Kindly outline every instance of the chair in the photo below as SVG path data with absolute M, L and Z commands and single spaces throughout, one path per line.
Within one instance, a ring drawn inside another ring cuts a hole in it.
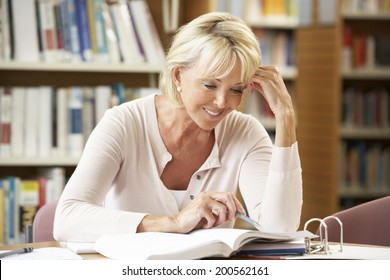
M 343 211 L 338 212 L 333 215 L 339 218 L 343 225 L 343 241 L 347 243 L 363 244 L 385 246 L 390 246 L 390 196 L 385 197 L 361 204 Z M 337 221 L 333 219 L 330 219 L 326 222 L 328 230 L 328 241 L 333 242 L 340 242 L 340 226 Z M 320 226 L 315 234 L 319 235 Z
M 58 199 L 48 203 L 42 206 L 37 212 L 33 221 L 32 230 L 32 242 L 44 242 L 55 241 L 53 234 L 53 228 L 55 211 L 58 203 Z

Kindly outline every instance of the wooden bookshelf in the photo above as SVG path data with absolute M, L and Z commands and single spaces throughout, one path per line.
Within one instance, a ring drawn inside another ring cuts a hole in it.
M 390 186 L 386 186 L 382 189 L 371 187 L 361 188 L 354 186 L 349 189 L 340 183 L 342 163 L 345 160 L 340 153 L 341 148 L 344 142 L 353 141 L 365 141 L 369 143 L 375 142 L 387 147 L 390 140 L 390 133 L 389 128 L 348 128 L 341 125 L 342 103 L 343 93 L 346 86 L 353 86 L 367 88 L 378 86 L 389 87 L 390 72 L 388 67 L 376 67 L 369 69 L 352 69 L 348 71 L 343 69 L 342 64 L 343 31 L 345 25 L 351 25 L 356 32 L 380 34 L 390 22 L 390 14 L 342 13 L 342 1 L 337 1 L 336 21 L 330 25 L 321 25 L 318 20 L 319 1 L 313 1 L 313 24 L 297 29 L 297 51 L 298 55 L 297 66 L 299 74 L 296 80 L 298 115 L 299 122 L 298 129 L 298 134 L 303 172 L 304 192 L 304 199 L 302 221 L 315 217 L 324 217 L 340 210 L 354 205 L 353 200 L 355 200 L 356 204 L 380 197 L 390 195 Z M 343 206 L 345 200 L 350 201 Z

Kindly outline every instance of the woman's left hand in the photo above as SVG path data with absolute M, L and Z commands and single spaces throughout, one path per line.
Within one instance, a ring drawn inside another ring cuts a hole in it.
M 255 89 L 262 94 L 268 103 L 272 111 L 276 117 L 281 114 L 286 113 L 290 113 L 293 108 L 292 104 L 291 97 L 286 87 L 282 77 L 278 70 L 277 66 L 260 66 L 252 78 L 251 82 L 248 86 L 248 88 L 251 92 L 254 88 Z

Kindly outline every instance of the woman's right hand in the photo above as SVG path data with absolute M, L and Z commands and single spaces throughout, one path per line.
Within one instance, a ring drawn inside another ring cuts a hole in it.
M 226 192 L 202 192 L 188 205 L 177 214 L 174 216 L 174 220 L 177 226 L 177 232 L 182 233 L 187 233 L 195 229 L 204 228 L 212 228 L 227 222 L 233 221 L 237 212 L 245 213 L 243 207 L 236 197 L 232 193 Z
M 147 231 L 173 232 L 178 233 L 187 233 L 200 228 L 212 228 L 227 222 L 233 221 L 237 212 L 245 213 L 244 208 L 235 196 L 234 194 L 227 192 L 202 192 L 187 206 L 174 216 L 170 217 L 162 217 L 146 216 L 138 227 L 138 232 Z

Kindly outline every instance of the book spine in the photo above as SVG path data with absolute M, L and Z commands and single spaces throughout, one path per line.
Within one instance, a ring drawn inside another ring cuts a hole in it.
M 71 33 L 69 21 L 68 11 L 67 4 L 66 0 L 59 0 L 58 3 L 58 8 L 60 15 L 60 24 L 62 32 L 63 48 L 63 56 L 62 60 L 65 62 L 70 62 L 72 59 L 72 50 Z
M 40 15 L 39 17 L 40 21 L 41 35 L 43 50 L 43 57 L 46 62 L 57 62 L 57 42 L 55 21 L 54 8 L 53 0 L 39 0 L 39 7 Z
M 115 3 L 109 6 L 111 10 L 112 14 L 112 19 L 115 23 L 115 26 L 117 30 L 119 45 L 124 63 L 131 64 L 135 64 L 144 62 L 144 58 L 140 52 L 134 30 L 134 27 L 131 20 L 126 1 L 124 0 L 119 1 L 121 2 Z
M 106 3 L 102 3 L 101 8 L 102 6 L 102 13 L 105 35 L 106 40 L 107 38 L 107 45 L 109 60 L 112 63 L 117 63 L 121 61 L 122 60 L 122 56 L 119 44 L 116 27 L 114 22 L 111 17 L 112 12 L 108 5 Z
M 25 87 L 12 87 L 12 117 L 11 124 L 12 128 L 11 133 L 11 153 L 13 157 L 20 157 L 24 155 L 24 125 L 25 103 Z
M 57 149 L 56 153 L 60 156 L 66 156 L 68 149 L 68 124 L 69 120 L 68 113 L 68 109 L 69 89 L 62 87 L 57 89 L 56 93 L 57 99 L 57 113 L 56 111 L 57 127 L 56 135 L 57 141 Z
M 11 129 L 12 107 L 12 102 L 11 87 L 2 87 L 0 90 L 0 107 L 1 111 L 0 120 L 1 139 L 0 144 L 0 157 L 4 158 L 5 157 L 11 157 Z
M 79 40 L 80 44 L 80 48 L 81 58 L 83 61 L 90 62 L 93 60 L 93 51 L 91 46 L 90 33 L 88 14 L 87 5 L 86 0 L 75 0 L 75 6 L 77 22 Z
M 0 179 L 0 245 L 3 245 L 5 240 L 4 241 L 5 232 L 4 228 L 5 222 L 5 217 L 6 219 L 5 212 L 5 198 L 6 200 L 5 193 L 6 193 L 5 190 L 3 180 Z
M 35 5 L 34 1 L 32 0 L 27 1 L 23 0 L 12 0 L 12 27 L 11 34 L 13 34 L 14 42 L 14 59 L 18 61 L 31 62 L 38 62 L 40 58 L 38 46 L 37 27 Z
M 82 122 L 82 118 L 83 96 L 82 89 L 79 87 L 73 87 L 70 89 L 69 106 L 68 104 L 69 116 L 69 124 L 70 126 L 68 142 L 69 144 L 69 152 L 71 156 L 79 157 L 81 155 L 84 144 L 83 135 Z
M 38 209 L 39 203 L 39 183 L 35 178 L 30 180 L 21 180 L 20 187 L 19 207 L 20 211 L 20 229 L 22 238 L 24 239 L 25 233 L 26 228 L 32 226 L 34 218 Z
M 66 1 L 67 19 L 69 31 L 69 39 L 71 50 L 71 61 L 73 62 L 77 62 L 81 61 L 80 44 L 79 39 L 79 35 L 77 20 L 76 9 L 75 4 L 75 0 L 64 0 Z
M 96 38 L 96 48 L 97 56 L 96 60 L 99 62 L 107 62 L 110 60 L 109 57 L 109 52 L 107 40 L 106 28 L 104 19 L 103 14 L 104 4 L 104 0 L 92 0 L 93 12 L 94 17 L 94 22 Z
M 39 117 L 38 126 L 38 143 L 39 141 L 38 155 L 41 157 L 50 157 L 52 150 L 52 109 L 52 87 L 46 86 L 40 86 L 39 89 L 39 110 L 38 115 L 39 113 L 38 119 Z

